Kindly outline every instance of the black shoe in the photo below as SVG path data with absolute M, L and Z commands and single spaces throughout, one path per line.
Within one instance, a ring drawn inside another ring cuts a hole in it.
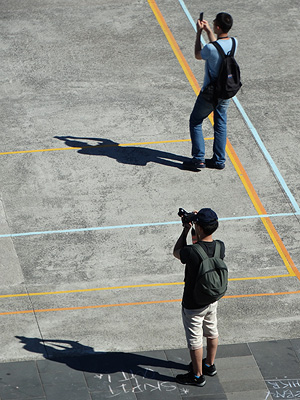
M 207 366 L 206 363 L 206 359 L 203 359 L 202 364 L 202 371 L 203 375 L 213 376 L 217 374 L 217 372 L 216 368 L 214 364 L 210 366 Z M 190 364 L 188 366 L 188 370 L 189 372 L 193 372 L 193 366 L 191 361 Z
M 193 170 L 200 168 L 204 168 L 206 167 L 205 162 L 200 161 L 195 159 L 192 159 L 188 161 L 184 161 L 182 164 L 182 167 L 185 169 L 195 169 Z
M 211 159 L 206 159 L 205 162 L 207 168 L 214 169 L 218 169 L 220 170 L 225 168 L 225 163 L 216 163 L 216 162 L 213 158 Z
M 181 374 L 176 376 L 176 381 L 181 384 L 188 385 L 194 385 L 199 387 L 203 387 L 205 385 L 206 381 L 204 375 L 199 376 L 201 377 L 196 377 L 193 372 L 192 373 L 191 371 L 186 374 Z
M 217 374 L 217 371 L 215 365 L 213 364 L 209 366 L 206 365 L 206 359 L 203 359 L 202 364 L 202 371 L 204 375 L 213 376 Z

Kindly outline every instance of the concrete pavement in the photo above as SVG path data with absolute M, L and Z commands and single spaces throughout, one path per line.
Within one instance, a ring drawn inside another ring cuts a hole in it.
M 1 85 L 0 263 L 1 281 L 1 360 L 4 370 L 10 362 L 29 362 L 34 367 L 44 358 L 40 351 L 28 351 L 18 338 L 77 342 L 75 356 L 90 349 L 94 352 L 132 353 L 178 351 L 186 346 L 180 318 L 180 302 L 183 286 L 183 267 L 172 255 L 172 248 L 181 231 L 177 215 L 179 206 L 189 210 L 204 207 L 213 207 L 220 219 L 220 227 L 215 236 L 226 243 L 226 261 L 230 270 L 229 289 L 219 308 L 220 346 L 296 340 L 299 338 L 299 159 L 297 96 L 299 89 L 297 66 L 298 42 L 290 39 L 298 24 L 298 9 L 293 1 L 282 3 L 272 0 L 258 4 L 254 0 L 242 5 L 237 1 L 225 2 L 222 6 L 235 18 L 232 33 L 239 41 L 237 60 L 241 66 L 243 86 L 238 99 L 274 162 L 270 164 L 237 106 L 232 101 L 228 114 L 228 151 L 225 171 L 205 170 L 197 173 L 180 170 L 180 163 L 190 155 L 188 120 L 196 95 L 188 78 L 193 75 L 201 87 L 203 76 L 203 64 L 193 58 L 194 30 L 179 1 L 122 0 L 122 5 L 113 1 L 26 0 L 19 4 L 10 0 L 1 3 L 0 79 Z M 211 22 L 221 6 L 215 1 L 199 5 L 198 1 L 188 0 L 186 7 L 195 21 L 201 9 Z M 166 36 L 166 25 L 172 34 L 191 72 L 184 71 Z M 208 119 L 204 125 L 207 157 L 211 157 L 213 129 Z M 286 374 L 283 369 L 279 379 L 300 377 Z M 154 3 L 161 14 L 153 13 Z M 278 174 L 277 169 L 288 188 L 288 192 Z M 74 355 L 72 345 L 66 352 Z M 262 380 L 269 377 L 261 371 Z

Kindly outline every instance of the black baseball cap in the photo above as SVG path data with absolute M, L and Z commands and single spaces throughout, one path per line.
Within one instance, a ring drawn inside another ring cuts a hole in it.
M 218 221 L 218 219 L 217 215 L 212 209 L 208 208 L 202 208 L 197 214 L 194 221 L 200 225 L 201 225 L 205 226 L 210 225 Z

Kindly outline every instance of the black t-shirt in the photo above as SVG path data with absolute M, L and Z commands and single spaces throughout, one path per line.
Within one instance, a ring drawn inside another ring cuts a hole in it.
M 188 245 L 181 249 L 180 254 L 181 263 L 186 264 L 185 271 L 185 277 L 184 281 L 185 283 L 183 296 L 182 303 L 183 307 L 187 309 L 196 309 L 203 308 L 203 306 L 196 303 L 193 298 L 193 292 L 200 264 L 202 260 L 199 254 L 193 249 L 193 245 Z M 213 257 L 215 249 L 215 241 L 211 242 L 199 241 L 197 243 L 203 248 L 209 257 Z M 222 259 L 225 257 L 225 246 L 222 241 L 218 240 L 221 245 L 221 253 L 220 255 Z

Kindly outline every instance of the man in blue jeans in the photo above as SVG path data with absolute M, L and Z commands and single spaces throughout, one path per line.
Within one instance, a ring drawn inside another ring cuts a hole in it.
M 203 29 L 207 34 L 209 42 L 217 41 L 220 45 L 226 54 L 232 49 L 232 40 L 229 38 L 228 33 L 232 26 L 233 20 L 230 14 L 222 12 L 218 14 L 213 22 L 213 32 L 206 20 L 201 21 L 197 20 L 197 32 L 195 46 L 195 58 L 199 60 L 205 60 L 205 73 L 203 85 L 195 104 L 190 117 L 190 133 L 192 144 L 192 159 L 183 163 L 183 168 L 188 169 L 208 168 L 225 169 L 225 152 L 227 133 L 227 111 L 230 99 L 218 99 L 218 103 L 214 105 L 203 98 L 202 92 L 206 86 L 210 83 L 210 79 L 214 80 L 217 78 L 222 59 L 214 45 L 209 43 L 202 48 L 201 41 L 201 36 Z M 202 122 L 213 110 L 214 114 L 214 132 L 213 155 L 212 159 L 205 159 L 205 146 L 202 129 Z M 214 32 L 218 36 L 215 38 Z

